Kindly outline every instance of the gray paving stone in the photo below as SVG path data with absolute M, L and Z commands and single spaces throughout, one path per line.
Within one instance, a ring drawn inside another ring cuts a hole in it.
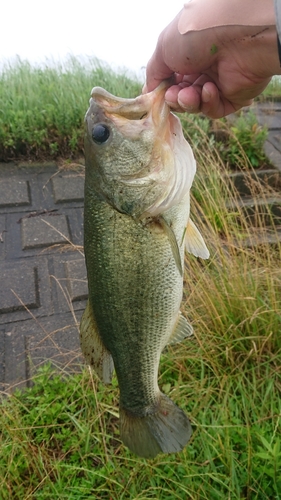
M 280 172 L 281 170 L 281 154 L 279 150 L 275 148 L 275 147 L 270 140 L 271 134 L 269 134 L 269 140 L 266 141 L 264 145 L 264 151 L 267 157 L 273 166 Z
M 281 110 L 278 106 L 278 108 L 271 103 L 266 103 L 268 104 L 264 105 L 259 104 L 255 109 L 255 113 L 257 117 L 259 124 L 265 126 L 270 130 L 276 130 L 281 128 Z
M 85 300 L 88 296 L 87 275 L 85 261 L 83 258 L 78 260 L 73 260 L 65 262 L 65 266 L 67 279 L 67 283 L 70 297 L 71 301 L 74 302 L 80 300 Z
M 61 243 L 65 243 L 70 240 L 69 228 L 67 219 L 65 215 L 58 215 L 56 216 L 41 216 L 28 218 L 24 218 L 21 220 L 22 236 L 22 250 L 48 246 Z
M 0 214 L 0 261 L 4 259 L 6 256 L 6 244 L 8 236 L 7 232 L 6 217 L 5 215 Z
M 49 360 L 60 370 L 67 371 L 80 370 L 83 362 L 79 344 L 79 322 L 86 303 L 88 293 L 84 258 L 78 251 L 83 243 L 83 210 L 84 180 L 83 169 L 62 171 L 55 164 L 31 166 L 0 165 L 0 312 L 0 390 L 29 386 L 39 366 Z M 281 141 L 275 127 L 281 130 L 281 103 L 271 105 L 264 103 L 258 106 L 258 116 L 261 123 L 269 127 L 269 136 L 264 149 L 275 166 L 281 170 Z M 49 211 L 57 209 L 57 215 L 38 215 L 34 217 L 28 217 L 32 212 Z M 280 203 L 272 203 L 272 211 L 277 219 L 281 219 Z M 10 290 L 15 290 L 22 301 L 22 304 Z M 279 181 L 275 182 L 274 189 L 279 189 Z M 272 245 L 276 241 L 272 235 Z
M 262 170 L 252 171 L 245 173 L 238 172 L 225 176 L 234 186 L 241 196 L 251 196 L 254 192 L 256 196 L 260 194 L 262 195 L 271 188 L 275 190 L 281 190 L 281 172 L 275 169 L 269 169 L 267 170 Z
M 260 113 L 257 115 L 258 121 L 258 123 L 263 126 L 265 126 L 270 130 L 279 130 L 281 127 L 281 117 L 273 115 L 274 116 L 272 116 L 268 114 Z
M 280 153 L 281 151 L 281 140 L 280 133 L 278 132 L 271 132 L 268 134 L 267 141 L 270 142 Z
M 21 311 L 21 310 L 38 308 L 40 305 L 39 299 L 38 278 L 38 272 L 37 268 L 33 263 L 22 261 L 21 262 L 5 263 L 0 264 L 1 287 L 0 290 L 0 313 L 2 314 L 14 311 Z
M 48 360 L 51 360 L 54 365 L 61 369 L 69 369 L 73 370 L 74 365 L 81 367 L 82 358 L 81 353 L 79 337 L 79 326 L 81 313 L 76 316 L 76 321 L 70 313 L 43 319 L 45 320 L 41 324 L 41 331 L 34 325 L 30 325 L 29 329 L 25 328 L 25 333 L 27 337 L 26 346 L 26 353 L 29 366 L 28 371 L 32 377 L 37 368 Z
M 83 209 L 79 207 L 71 208 L 64 206 L 63 211 L 66 216 L 69 223 L 71 238 L 71 240 L 74 245 L 83 246 L 83 228 L 84 224 L 83 217 Z
M 0 207 L 19 206 L 26 205 L 30 205 L 31 203 L 28 181 L 22 180 L 15 178 L 0 180 Z
M 33 170 L 34 173 L 39 172 L 48 170 L 52 170 L 57 171 L 58 167 L 55 161 L 32 161 L 32 164 L 28 161 L 23 160 L 16 165 L 16 170 L 21 169 L 19 170 L 28 171 Z
M 15 388 L 24 388 L 27 384 L 27 362 L 26 353 L 25 336 L 17 331 L 17 325 L 11 325 L 11 329 L 6 330 L 4 337 L 4 377 L 2 383 L 5 389 L 13 390 Z
M 240 209 L 243 211 L 244 217 L 247 222 L 249 226 L 255 226 L 259 227 L 262 221 L 263 228 L 265 226 L 269 227 L 272 225 L 272 221 L 274 221 L 275 225 L 279 226 L 281 222 L 281 196 L 278 195 L 270 197 L 269 196 L 263 197 L 264 196 L 256 197 L 245 197 L 238 202 L 237 201 L 233 202 L 231 201 L 226 204 L 229 209 L 234 211 L 239 202 Z M 238 220 L 239 220 L 239 215 L 237 216 Z
M 262 232 L 263 233 L 256 234 L 252 237 L 247 238 L 243 241 L 243 245 L 244 247 L 253 248 L 257 248 L 258 246 L 269 245 L 274 246 L 272 247 L 277 246 L 280 244 L 281 240 L 281 230 L 277 230 L 271 231 L 268 229 Z
M 5 312 L 0 312 L 0 324 L 7 326 L 12 323 L 29 320 L 32 316 L 36 318 L 53 314 L 54 310 L 50 286 L 50 280 L 47 257 L 42 257 L 7 261 L 0 262 L 0 309 Z M 11 288 L 15 291 L 19 299 L 12 293 Z M 2 283 L 2 277 L 7 276 L 7 278 Z
M 80 201 L 80 202 L 84 200 L 84 177 L 80 174 L 73 174 L 71 175 L 60 175 L 52 177 L 52 183 L 54 195 L 55 203 L 59 203 L 76 201 Z
M 81 352 L 79 338 L 79 325 L 82 312 L 77 312 L 76 319 L 70 312 L 66 314 L 60 314 L 43 318 L 39 321 L 31 319 L 28 321 L 20 322 L 10 325 L 6 330 L 0 329 L 0 390 L 10 392 L 16 388 L 21 388 L 28 387 L 33 384 L 31 380 L 36 373 L 39 366 L 49 361 L 51 362 L 58 372 L 62 371 L 67 372 L 80 372 L 84 362 Z
M 0 357 L 0 389 L 30 386 L 30 378 L 36 371 L 38 365 L 50 360 L 60 369 L 72 370 L 74 366 L 81 367 L 81 355 L 79 343 L 78 324 L 86 303 L 87 287 L 85 283 L 85 272 L 84 259 L 75 249 L 83 243 L 83 174 L 71 171 L 57 174 L 58 168 L 53 165 L 45 167 L 23 167 L 0 165 L 0 180 L 5 197 L 0 193 Z M 40 211 L 48 212 L 44 216 Z M 56 215 L 50 213 L 55 209 Z
M 73 207 L 68 209 L 63 208 L 59 209 L 65 213 L 54 212 L 58 215 L 40 215 L 28 218 L 24 212 L 7 214 L 7 233 L 4 233 L 6 249 L 6 252 L 9 259 L 17 259 L 36 256 L 41 254 L 48 255 L 59 252 L 68 250 L 72 253 L 75 249 L 77 245 L 82 248 L 83 240 L 83 223 L 82 225 L 83 216 L 82 209 Z M 42 233 L 50 228 L 50 225 L 54 227 L 53 231 L 53 235 L 57 239 L 54 243 L 46 241 L 47 233 Z M 26 220 L 30 221 L 28 224 L 28 235 L 31 240 L 23 241 L 23 232 L 22 223 Z M 35 220 L 40 218 L 46 220 L 39 229 L 42 229 L 40 241 L 37 226 L 33 226 Z M 67 240 L 55 230 L 58 229 L 64 235 L 63 231 L 66 231 Z M 59 222 L 63 219 L 65 223 L 54 224 L 58 218 Z
M 69 252 L 65 255 L 61 254 L 53 255 L 51 260 L 49 258 L 49 266 L 52 266 L 52 272 L 53 278 L 51 279 L 52 293 L 55 311 L 58 313 L 73 311 L 83 311 L 86 305 L 87 291 L 87 283 L 84 281 L 86 277 L 85 270 L 84 258 L 77 250 L 71 253 Z M 82 263 L 72 264 L 72 262 L 83 260 Z
M 276 101 L 272 100 L 268 101 L 256 103 L 255 104 L 254 106 L 260 109 L 265 111 L 269 111 L 272 113 L 281 111 L 281 102 L 277 100 Z
M 0 391 L 3 391 L 4 389 L 5 369 L 4 370 L 5 366 L 4 364 L 5 362 L 5 332 L 4 330 L 0 330 Z
M 270 130 L 276 130 L 281 129 L 281 108 L 280 103 L 272 103 L 269 102 L 265 103 L 255 103 L 251 106 L 243 110 L 243 113 L 247 113 L 250 112 L 255 114 L 257 118 L 258 122 L 261 126 L 266 126 Z M 235 122 L 239 115 L 239 113 L 234 113 L 227 116 L 226 118 L 231 124 L 235 123 Z

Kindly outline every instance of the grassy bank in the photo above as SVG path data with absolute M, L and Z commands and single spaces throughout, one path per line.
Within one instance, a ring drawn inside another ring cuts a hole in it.
M 138 95 L 141 90 L 141 84 L 123 73 L 117 74 L 97 60 L 89 58 L 85 63 L 73 57 L 61 64 L 56 63 L 45 66 L 41 68 L 32 66 L 29 62 L 19 60 L 13 64 L 7 64 L 0 74 L 0 161 L 6 161 L 25 157 L 38 159 L 62 157 L 71 157 L 83 153 L 83 119 L 88 106 L 92 86 L 102 86 L 112 93 L 126 97 L 132 97 Z
M 279 101 L 281 101 L 281 81 L 280 76 L 274 76 L 269 84 L 260 97 L 261 100 L 267 99 L 267 98 Z
M 119 440 L 118 421 L 118 391 L 116 379 L 112 387 L 105 387 L 86 367 L 82 373 L 69 376 L 54 373 L 50 367 L 44 365 L 36 378 L 34 387 L 22 393 L 18 392 L 3 400 L 0 416 L 1 433 L 0 456 L 0 495 L 3 500 L 51 499 L 172 500 L 278 500 L 281 495 L 281 435 L 280 430 L 281 402 L 281 308 L 280 245 L 245 246 L 246 239 L 254 242 L 264 231 L 264 219 L 258 218 L 255 228 L 249 227 L 238 203 L 238 197 L 224 177 L 225 166 L 204 123 L 186 118 L 183 126 L 187 135 L 192 131 L 192 144 L 198 163 L 198 173 L 194 184 L 191 208 L 193 220 L 197 223 L 211 252 L 211 258 L 204 262 L 188 255 L 186 263 L 183 311 L 194 326 L 195 336 L 178 345 L 169 348 L 162 354 L 159 380 L 160 388 L 189 414 L 194 432 L 189 445 L 180 453 L 168 456 L 162 455 L 151 461 L 137 458 L 125 448 Z M 241 168 L 250 169 L 249 158 L 241 153 Z M 234 208 L 229 210 L 226 200 L 231 200 Z M 268 194 L 263 186 L 260 196 Z
M 126 72 L 116 73 L 95 59 L 88 58 L 83 61 L 73 57 L 61 64 L 57 63 L 47 64 L 41 68 L 32 66 L 28 62 L 19 60 L 15 63 L 5 65 L 0 74 L 0 161 L 31 159 L 39 160 L 77 157 L 83 155 L 83 121 L 88 105 L 91 90 L 93 86 L 101 86 L 113 94 L 123 97 L 135 97 L 141 93 L 141 83 Z M 262 148 L 266 135 L 266 130 L 258 126 L 256 118 L 253 114 L 243 114 L 235 126 L 225 120 L 213 121 L 192 116 L 189 125 L 189 133 L 195 143 L 197 139 L 197 125 L 204 129 L 212 139 L 225 164 L 232 166 L 240 162 L 241 150 L 236 144 L 240 144 L 254 167 L 262 166 L 265 160 Z M 276 84 L 272 88 L 275 96 Z

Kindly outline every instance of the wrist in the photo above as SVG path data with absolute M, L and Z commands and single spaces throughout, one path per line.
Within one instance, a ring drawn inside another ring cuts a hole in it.
M 231 26 L 276 26 L 276 19 L 274 7 L 274 0 L 211 0 L 190 0 L 184 6 L 179 19 L 178 28 L 180 34 L 184 34 L 190 31 L 199 31 L 211 28 Z
M 223 58 L 225 53 L 229 58 L 229 51 L 233 50 L 233 54 L 241 58 L 241 65 L 246 75 L 249 68 L 251 72 L 256 75 L 257 79 L 271 78 L 272 76 L 281 74 L 281 69 L 278 51 L 277 32 L 275 26 L 263 26 L 259 27 L 241 27 L 239 36 L 235 28 L 228 27 L 228 41 L 225 41 L 226 37 L 224 34 L 224 43 L 221 44 L 221 51 L 218 49 L 218 58 Z M 217 28 L 217 33 L 218 39 L 221 35 L 221 29 Z M 235 36 L 232 33 L 232 29 L 236 31 Z
M 268 52 L 265 58 L 265 63 L 268 70 L 270 74 L 270 76 L 279 75 L 281 74 L 281 45 L 279 37 L 276 28 L 272 28 L 265 37 L 266 41 L 265 42 L 268 48 Z

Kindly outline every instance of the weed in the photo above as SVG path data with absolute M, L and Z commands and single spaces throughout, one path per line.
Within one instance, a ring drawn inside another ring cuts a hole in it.
M 248 162 L 251 167 L 256 168 L 266 164 L 267 160 L 263 148 L 263 146 L 268 134 L 266 127 L 260 126 L 258 123 L 256 115 L 251 111 L 241 112 L 231 127 L 224 119 L 221 122 L 221 130 L 225 130 L 225 136 L 223 141 L 218 140 L 216 146 L 224 163 L 232 168 L 245 168 Z
M 281 82 L 280 77 L 281 76 L 277 75 L 272 78 L 270 83 L 269 84 L 263 92 L 261 96 L 259 96 L 259 100 L 263 101 L 265 99 L 269 99 L 281 101 Z
M 182 308 L 194 325 L 195 337 L 179 345 L 171 346 L 163 353 L 159 378 L 159 387 L 180 405 L 190 417 L 193 429 L 193 436 L 189 445 L 179 454 L 158 457 L 149 461 L 135 457 L 119 440 L 118 419 L 118 391 L 116 377 L 111 387 L 105 386 L 86 368 L 78 374 L 66 375 L 48 363 L 38 369 L 32 387 L 22 392 L 18 391 L 3 398 L 1 407 L 0 486 L 2 498 L 46 500 L 50 498 L 71 499 L 138 499 L 247 500 L 280 499 L 280 400 L 281 378 L 280 366 L 281 348 L 279 332 L 281 321 L 280 245 L 276 249 L 265 246 L 261 252 L 243 247 L 243 239 L 237 239 L 237 224 L 234 217 L 226 218 L 227 209 L 224 205 L 224 196 L 232 194 L 220 173 L 219 164 L 208 150 L 209 164 L 204 164 L 207 151 L 203 148 L 196 153 L 199 167 L 196 195 L 201 205 L 194 199 L 192 205 L 192 215 L 211 249 L 211 259 L 204 263 L 188 255 L 185 276 L 184 298 Z M 214 215 L 214 205 L 218 205 L 219 225 Z
M 281 316 L 280 241 L 273 246 L 259 243 L 259 237 L 265 230 L 264 217 L 258 214 L 253 228 L 239 204 L 239 195 L 226 179 L 221 153 L 216 149 L 211 122 L 182 116 L 184 130 L 193 146 L 198 166 L 191 202 L 191 215 L 200 229 L 211 252 L 211 258 L 205 262 L 187 255 L 182 310 L 194 326 L 195 335 L 179 345 L 169 346 L 162 355 L 159 378 L 159 387 L 190 415 L 194 433 L 188 446 L 180 453 L 148 460 L 137 458 L 120 443 L 118 425 L 118 391 L 116 377 L 111 387 L 105 386 L 88 369 L 81 367 L 81 373 L 66 375 L 48 364 L 38 369 L 32 388 L 3 396 L 0 417 L 0 490 L 2 500 L 46 500 L 53 499 L 82 500 L 86 499 L 137 500 L 157 499 L 162 500 L 280 500 L 280 473 L 281 461 L 280 440 L 281 341 L 280 336 Z M 104 86 L 114 93 L 121 95 L 113 85 L 111 74 L 106 75 L 101 68 L 96 68 L 96 85 L 103 78 Z M 255 199 L 266 195 L 266 186 L 258 186 L 258 178 L 248 184 Z M 58 112 L 57 127 L 68 129 L 68 119 Z M 246 155 L 241 155 L 241 168 L 250 167 Z M 125 80 L 127 96 L 135 92 Z M 35 77 L 44 80 L 46 76 L 38 70 Z M 56 91 L 58 105 L 62 95 L 59 87 Z M 272 233 L 279 230 L 272 219 Z M 55 138 L 52 147 L 55 154 L 56 144 L 61 143 Z M 63 102 L 66 110 L 70 102 Z M 49 84 L 51 92 L 53 78 Z
M 92 86 L 103 86 L 111 93 L 125 97 L 133 97 L 141 92 L 141 84 L 124 74 L 116 74 L 108 67 L 101 65 L 99 61 L 90 57 L 85 64 L 71 56 L 64 64 L 46 64 L 44 68 L 34 67 L 26 61 L 19 60 L 13 65 L 7 63 L 0 74 L 0 159 L 4 161 L 25 156 L 36 158 L 41 158 L 53 156 L 76 156 L 83 151 L 83 122 L 89 99 Z
M 29 62 L 18 60 L 14 65 L 6 64 L 0 74 L 0 160 L 20 159 L 27 156 L 36 159 L 66 157 L 73 158 L 83 154 L 84 116 L 87 108 L 92 86 L 101 86 L 116 96 L 133 97 L 141 93 L 141 83 L 125 73 L 121 74 L 115 73 L 108 67 L 100 63 L 97 59 L 89 58 L 83 61 L 72 56 L 62 64 L 47 63 L 42 67 L 32 67 Z M 258 125 L 254 115 L 250 113 L 239 117 L 234 126 L 230 126 L 226 120 L 216 121 L 216 124 L 220 123 L 220 131 L 224 132 L 223 142 L 213 130 L 216 125 L 206 118 L 194 115 L 189 116 L 189 135 L 195 148 L 200 142 L 203 130 L 208 137 L 210 145 L 215 146 L 223 161 L 231 167 L 246 165 L 245 158 L 248 158 L 249 164 L 256 167 L 261 165 L 265 160 L 262 146 L 266 137 L 266 130 Z

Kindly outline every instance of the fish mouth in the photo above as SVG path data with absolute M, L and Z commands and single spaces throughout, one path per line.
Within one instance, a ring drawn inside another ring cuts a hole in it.
M 91 95 L 90 106 L 85 119 L 88 126 L 88 134 L 90 141 L 94 124 L 103 124 L 113 130 L 112 136 L 103 143 L 109 145 L 116 139 L 122 157 L 124 150 L 133 160 L 130 168 L 112 169 L 109 160 L 107 174 L 103 173 L 105 179 L 104 184 L 110 179 L 120 186 L 121 184 L 127 188 L 126 193 L 134 199 L 134 216 L 141 218 L 158 216 L 179 202 L 189 192 L 196 169 L 195 161 L 190 147 L 184 138 L 179 118 L 173 114 L 165 100 L 166 89 L 173 83 L 170 79 L 162 82 L 157 88 L 150 92 L 131 99 L 117 97 L 100 87 L 93 87 Z M 138 203 L 135 201 L 136 193 L 139 193 Z M 118 203 L 114 200 L 113 205 L 117 208 Z M 135 194 L 129 195 L 129 190 Z M 139 157 L 143 151 L 144 155 Z
M 172 79 L 165 80 L 155 89 L 148 93 L 140 95 L 135 98 L 126 98 L 116 97 L 101 87 L 93 87 L 91 94 L 90 107 L 86 116 L 95 116 L 97 121 L 103 122 L 107 123 L 108 119 L 127 140 L 134 140 L 139 138 L 142 132 L 151 130 L 150 140 L 161 144 L 160 150 L 165 142 L 169 142 L 170 131 L 170 109 L 165 100 L 165 95 L 167 88 L 171 85 Z M 151 170 L 150 164 L 143 166 L 140 170 L 126 174 L 117 175 L 118 179 L 126 184 L 130 184 L 132 187 L 141 185 L 149 180 L 153 183 L 155 175 L 162 166 L 158 160 L 156 169 Z
M 98 107 L 102 109 L 105 116 L 113 120 L 117 126 L 119 120 L 140 121 L 148 120 L 152 121 L 153 125 L 157 127 L 158 131 L 162 124 L 165 125 L 170 109 L 165 100 L 165 93 L 167 89 L 171 84 L 171 79 L 165 80 L 154 90 L 131 99 L 117 97 L 100 87 L 94 87 L 92 90 L 90 104 L 95 103 Z

